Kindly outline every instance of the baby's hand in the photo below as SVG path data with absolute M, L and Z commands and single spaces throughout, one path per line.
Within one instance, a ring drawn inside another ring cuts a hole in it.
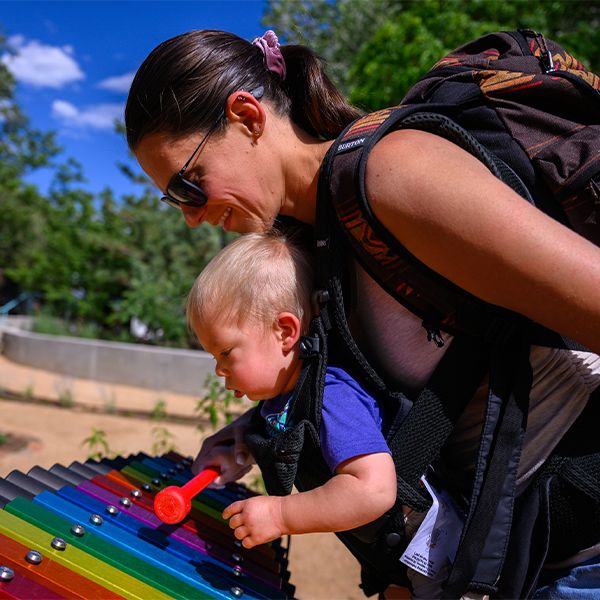
M 234 531 L 235 537 L 240 540 L 245 548 L 250 548 L 276 539 L 287 533 L 284 525 L 282 507 L 284 498 L 277 496 L 257 496 L 245 500 L 234 502 L 223 511 L 223 518 L 229 519 L 229 525 Z

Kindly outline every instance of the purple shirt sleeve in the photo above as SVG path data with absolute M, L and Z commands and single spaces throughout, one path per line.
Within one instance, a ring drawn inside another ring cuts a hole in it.
M 351 458 L 366 454 L 385 452 L 390 453 L 381 430 L 383 418 L 382 411 L 377 402 L 353 379 L 343 370 L 333 367 L 329 367 L 326 374 L 320 435 L 320 439 L 323 457 L 333 474 L 339 464 Z

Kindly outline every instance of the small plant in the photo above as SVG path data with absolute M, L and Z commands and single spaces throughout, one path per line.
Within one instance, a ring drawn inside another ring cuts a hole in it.
M 165 400 L 160 397 L 155 403 L 153 408 L 151 412 L 151 418 L 154 420 L 162 420 L 167 417 L 167 413 L 166 408 L 167 404 Z
M 9 434 L 8 434 L 4 432 L 0 431 L 0 446 L 4 445 L 8 442 L 9 438 Z
M 113 393 L 110 397 L 105 400 L 104 405 L 104 409 L 105 413 L 110 414 L 114 414 L 116 411 L 116 398 Z
M 55 388 L 57 392 L 58 398 L 58 402 L 61 407 L 72 407 L 74 404 L 74 400 L 73 393 L 71 388 L 72 380 L 69 378 L 62 378 L 55 382 Z
M 70 388 L 65 388 L 59 391 L 59 396 L 58 400 L 61 407 L 69 408 L 74 405 L 74 399 L 73 394 Z
M 82 446 L 87 445 L 88 449 L 88 459 L 99 460 L 112 454 L 108 443 L 105 431 L 92 427 L 91 434 L 82 442 Z
M 176 449 L 174 442 L 174 435 L 165 427 L 154 427 L 152 430 L 152 453 L 156 455 L 163 454 Z
M 23 396 L 28 400 L 32 400 L 34 396 L 34 387 L 32 383 L 28 384 L 23 392 Z
M 99 387 L 99 391 L 101 396 L 103 400 L 103 409 L 106 414 L 113 414 L 116 412 L 117 404 L 117 398 L 115 390 L 112 388 L 107 389 L 103 387 Z
M 221 380 L 211 373 L 209 373 L 204 382 L 204 387 L 206 392 L 203 398 L 198 399 L 194 412 L 200 416 L 209 419 L 213 431 L 216 430 L 220 422 L 227 424 L 233 420 L 234 413 L 231 409 L 242 404 L 242 399 L 235 396 L 234 392 L 225 388 Z M 199 423 L 198 428 L 200 432 L 204 432 L 204 426 Z

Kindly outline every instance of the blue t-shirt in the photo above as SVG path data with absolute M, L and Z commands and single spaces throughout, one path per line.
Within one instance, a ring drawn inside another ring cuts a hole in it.
M 383 452 L 391 453 L 382 434 L 383 413 L 380 405 L 348 374 L 338 367 L 328 367 L 326 371 L 320 434 L 321 451 L 326 462 L 333 474 L 339 464 L 349 459 L 362 455 Z M 293 392 L 262 402 L 261 414 L 274 434 L 291 426 L 286 421 L 291 396 Z

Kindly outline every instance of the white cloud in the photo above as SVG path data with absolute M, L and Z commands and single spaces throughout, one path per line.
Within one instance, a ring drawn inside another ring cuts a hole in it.
M 128 93 L 135 73 L 131 72 L 119 76 L 111 77 L 99 82 L 98 87 L 104 89 L 120 93 Z
M 69 83 L 85 79 L 85 75 L 73 57 L 73 48 L 69 46 L 58 47 L 46 45 L 34 40 L 27 41 L 22 35 L 14 35 L 7 40 L 9 45 L 14 49 L 15 54 L 4 54 L 0 59 L 7 67 L 17 81 L 37 87 L 47 87 L 59 89 Z
M 79 128 L 108 129 L 114 129 L 115 120 L 123 118 L 123 104 L 106 104 L 92 105 L 81 110 L 69 102 L 62 100 L 55 100 L 52 104 L 52 116 L 66 125 Z

